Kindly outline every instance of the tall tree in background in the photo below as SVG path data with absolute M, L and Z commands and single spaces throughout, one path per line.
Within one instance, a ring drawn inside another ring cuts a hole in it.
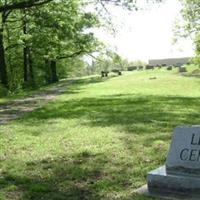
M 6 22 L 8 18 L 12 11 L 20 9 L 30 8 L 34 6 L 38 6 L 49 2 L 52 0 L 37 0 L 19 1 L 17 2 L 15 1 L 4 0 L 0 1 L 0 81 L 7 89 L 8 87 L 8 78 L 6 62 L 5 58 L 4 39 L 4 30 Z
M 39 59 L 44 63 L 45 63 L 44 68 L 45 76 L 48 82 L 58 82 L 57 63 L 61 60 L 69 58 L 73 58 L 77 56 L 83 55 L 95 50 L 98 46 L 98 42 L 91 33 L 85 33 L 84 30 L 91 27 L 96 26 L 98 22 L 97 18 L 91 13 L 86 13 L 80 10 L 81 5 L 80 1 L 74 0 L 64 1 L 54 2 L 50 4 L 44 8 L 39 10 L 38 9 L 34 12 L 33 16 L 34 26 L 32 23 L 32 28 L 30 32 L 32 33 L 32 50 L 35 56 Z M 40 32 L 40 34 L 37 33 Z
M 178 27 L 179 35 L 183 37 L 187 37 L 189 36 L 193 39 L 196 49 L 195 47 L 196 53 L 196 57 L 195 62 L 196 60 L 199 64 L 200 62 L 200 8 L 200 1 L 198 0 L 180 0 L 180 3 L 181 1 L 183 7 L 182 11 L 182 15 L 184 19 L 184 23 L 182 24 Z
M 12 5 L 17 7 L 12 7 L 2 24 L 3 28 L 6 24 L 9 36 L 6 35 L 7 40 L 5 41 L 3 37 L 4 29 L 2 29 L 0 51 L 1 55 L 0 68 L 1 83 L 7 88 L 9 84 L 8 79 L 8 68 L 13 69 L 9 66 L 6 66 L 6 55 L 8 55 L 10 63 L 16 62 L 12 59 L 17 50 L 23 49 L 22 57 L 24 62 L 20 64 L 19 54 L 15 59 L 19 61 L 18 65 L 23 66 L 23 70 L 19 68 L 18 73 L 23 72 L 23 77 L 24 85 L 34 85 L 35 81 L 35 73 L 45 71 L 45 76 L 48 77 L 49 82 L 54 82 L 58 81 L 57 68 L 57 62 L 62 59 L 76 57 L 91 52 L 98 46 L 96 40 L 91 33 L 84 33 L 84 30 L 98 24 L 97 18 L 91 13 L 86 13 L 81 9 L 82 1 L 73 0 L 65 1 L 59 0 L 61 1 L 52 1 L 51 4 L 43 4 L 51 1 L 46 1 L 31 5 L 27 4 L 25 8 L 21 6 L 25 4 Z M 3 46 L 9 46 L 9 48 L 5 47 Z M 9 52 L 5 52 L 9 49 Z

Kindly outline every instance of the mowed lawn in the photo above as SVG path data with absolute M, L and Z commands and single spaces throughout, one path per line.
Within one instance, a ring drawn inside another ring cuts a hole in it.
M 86 77 L 73 84 L 66 92 L 44 107 L 32 113 L 27 114 L 23 119 L 14 121 L 8 125 L 0 126 L 0 200 L 113 200 L 147 200 L 152 199 L 135 194 L 134 190 L 146 183 L 146 176 L 149 171 L 164 164 L 167 154 L 173 130 L 176 126 L 185 124 L 200 124 L 200 78 L 181 76 L 174 71 L 154 70 L 155 71 L 133 72 L 125 73 L 121 76 L 104 79 L 96 77 Z

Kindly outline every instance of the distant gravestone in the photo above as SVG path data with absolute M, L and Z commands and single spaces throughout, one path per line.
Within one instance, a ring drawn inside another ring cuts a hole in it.
M 167 69 L 168 70 L 172 70 L 172 66 L 168 66 Z
M 117 69 L 113 69 L 112 71 L 113 73 L 117 73 L 119 76 L 123 74 L 122 73 L 121 71 Z
M 182 73 L 187 72 L 187 71 L 186 67 L 179 67 L 179 73 Z
M 101 77 L 108 77 L 109 71 L 101 71 Z
M 127 71 L 132 71 L 137 70 L 137 66 L 129 66 L 128 68 L 127 66 Z
M 177 199 L 198 200 L 200 199 L 200 126 L 193 126 L 189 127 L 177 127 L 174 132 L 173 136 L 172 141 L 165 165 L 159 168 L 148 173 L 147 179 L 148 185 L 146 193 L 151 196 L 155 196 L 157 197 Z
M 144 67 L 142 66 L 138 66 L 138 69 L 136 70 L 143 70 Z
M 150 70 L 154 69 L 154 66 L 148 65 L 147 64 L 145 68 L 146 70 Z

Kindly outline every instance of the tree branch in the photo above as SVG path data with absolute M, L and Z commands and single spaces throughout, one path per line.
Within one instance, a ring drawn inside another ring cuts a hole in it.
M 0 12 L 6 12 L 19 9 L 29 8 L 35 6 L 39 6 L 50 2 L 54 0 L 26 0 L 21 2 L 16 3 L 8 4 L 1 6 L 0 7 Z
M 80 50 L 71 54 L 61 55 L 63 56 L 58 56 L 57 59 L 58 60 L 69 58 L 71 58 L 79 55 L 83 53 L 87 53 L 87 52 L 83 50 Z

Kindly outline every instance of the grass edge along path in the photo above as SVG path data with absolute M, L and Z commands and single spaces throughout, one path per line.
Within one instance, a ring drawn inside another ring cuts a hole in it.
M 53 85 L 46 88 L 42 88 L 42 89 L 38 91 L 34 91 L 30 92 L 30 94 L 23 96 L 20 97 L 13 100 L 7 100 L 7 102 L 0 104 L 0 125 L 6 124 L 11 121 L 17 119 L 21 117 L 25 114 L 33 111 L 39 108 L 40 108 L 50 101 L 54 99 L 56 96 L 60 95 L 67 90 L 70 85 L 76 81 L 74 80 L 65 80 Z

